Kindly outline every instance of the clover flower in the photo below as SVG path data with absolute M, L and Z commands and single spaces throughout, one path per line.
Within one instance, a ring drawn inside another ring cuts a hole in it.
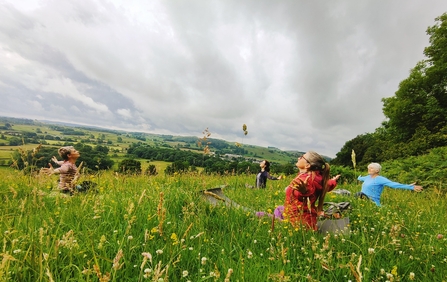
M 207 258 L 206 257 L 202 257 L 201 260 L 201 264 L 204 265 L 206 264 L 207 260 Z

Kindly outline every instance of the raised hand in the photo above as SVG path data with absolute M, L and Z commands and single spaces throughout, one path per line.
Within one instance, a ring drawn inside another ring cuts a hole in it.
M 307 183 L 310 176 L 309 174 L 304 181 L 300 179 L 294 180 L 292 184 L 293 189 L 295 189 L 299 191 L 300 193 L 305 194 L 307 193 Z
M 51 163 L 49 163 L 49 168 L 42 168 L 40 171 L 45 174 L 50 175 L 54 174 L 54 169 Z

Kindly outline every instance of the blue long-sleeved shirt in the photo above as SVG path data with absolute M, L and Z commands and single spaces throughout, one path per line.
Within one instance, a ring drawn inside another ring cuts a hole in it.
M 414 190 L 414 185 L 409 185 L 391 181 L 385 177 L 381 176 L 377 176 L 373 178 L 369 175 L 365 176 L 358 176 L 358 180 L 363 182 L 361 192 L 365 194 L 369 198 L 376 203 L 377 206 L 381 206 L 380 202 L 380 198 L 382 193 L 385 186 L 392 188 L 396 188 L 410 190 Z

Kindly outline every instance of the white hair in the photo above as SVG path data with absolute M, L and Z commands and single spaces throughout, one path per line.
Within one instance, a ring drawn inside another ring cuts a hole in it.
M 382 167 L 381 166 L 379 163 L 370 163 L 368 166 L 368 168 L 372 168 L 376 170 L 377 170 L 378 173 L 380 173 Z

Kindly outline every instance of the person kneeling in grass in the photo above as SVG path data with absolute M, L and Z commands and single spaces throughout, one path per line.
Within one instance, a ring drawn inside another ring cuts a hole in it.
M 400 189 L 413 190 L 419 192 L 423 190 L 422 186 L 415 185 L 415 183 L 409 184 L 403 184 L 396 182 L 390 180 L 385 177 L 379 175 L 381 170 L 381 165 L 378 163 L 372 163 L 368 165 L 368 176 L 359 176 L 358 180 L 363 182 L 361 191 L 356 193 L 355 196 L 359 198 L 366 198 L 372 200 L 377 206 L 381 206 L 380 199 L 382 193 L 385 185 L 391 188 Z

